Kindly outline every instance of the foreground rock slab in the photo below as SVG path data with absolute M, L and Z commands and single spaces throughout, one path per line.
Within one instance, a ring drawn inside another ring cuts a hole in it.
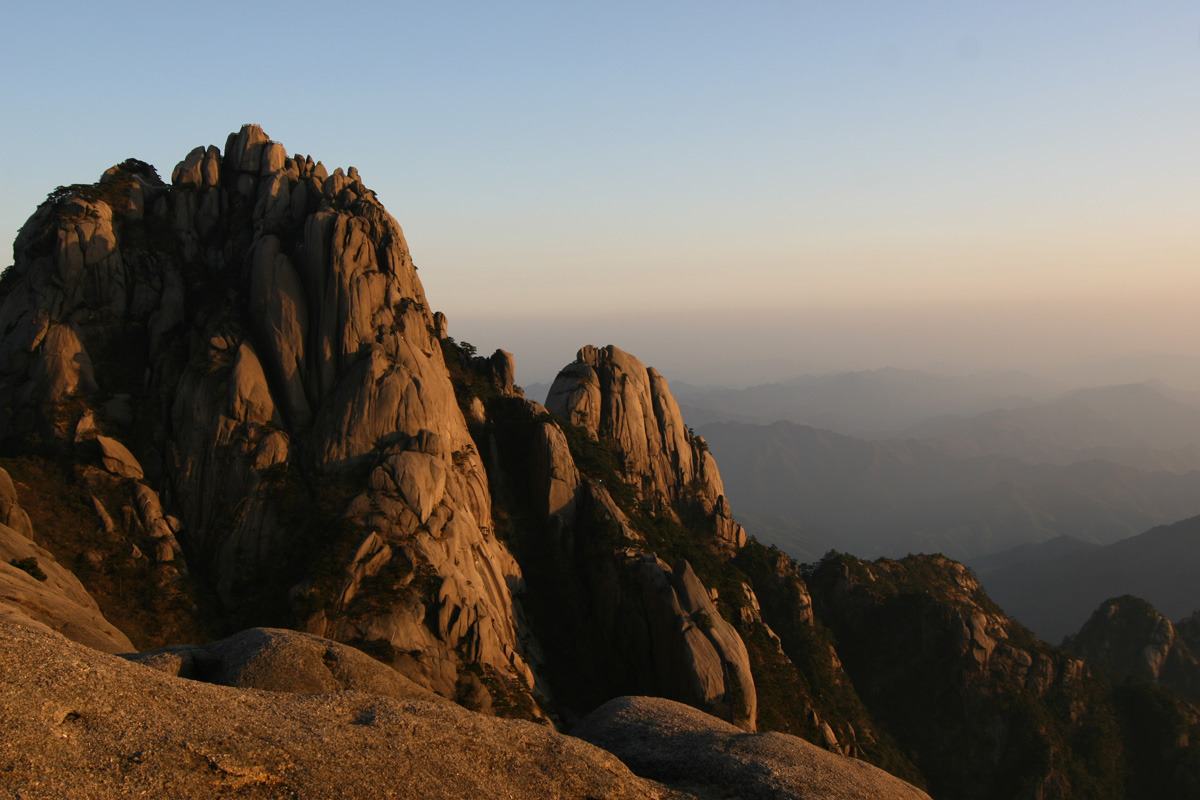
M 205 645 L 176 645 L 149 652 L 122 654 L 123 658 L 173 676 L 231 687 L 303 694 L 317 694 L 343 690 L 352 690 L 383 697 L 453 705 L 450 701 L 420 686 L 381 662 L 352 647 L 319 637 L 287 629 L 253 628 Z
M 614 753 L 637 774 L 707 797 L 735 797 L 753 800 L 929 800 L 928 795 L 908 783 L 862 761 L 834 754 L 799 738 L 781 733 L 749 734 L 735 726 L 679 703 L 659 698 L 625 697 L 609 701 L 584 719 L 572 734 Z
M 69 641 L 56 633 L 0 620 L 0 795 L 30 800 L 135 797 L 356 798 L 678 798 L 686 796 L 635 776 L 610 753 L 533 723 L 484 717 L 454 706 L 345 691 L 311 695 L 237 689 L 176 678 Z

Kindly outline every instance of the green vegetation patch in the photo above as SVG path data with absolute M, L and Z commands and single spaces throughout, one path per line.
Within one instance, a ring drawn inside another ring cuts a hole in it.
M 37 580 L 43 582 L 47 580 L 48 575 L 40 568 L 37 557 L 29 557 L 22 559 L 11 559 L 9 564 L 27 573 Z

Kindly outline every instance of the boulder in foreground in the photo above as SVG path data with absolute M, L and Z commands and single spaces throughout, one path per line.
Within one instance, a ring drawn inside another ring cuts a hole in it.
M 622 697 L 610 701 L 585 718 L 572 734 L 614 753 L 637 774 L 706 796 L 737 797 L 747 800 L 852 800 L 857 797 L 878 800 L 929 800 L 928 795 L 911 785 L 862 761 L 832 753 L 797 737 L 779 733 L 751 734 L 688 706 L 658 697 Z
M 308 695 L 237 689 L 175 678 L 69 641 L 57 634 L 0 620 L 0 727 L 5 733 L 0 755 L 0 784 L 20 797 L 34 800 L 130 797 L 185 798 L 233 796 L 240 798 L 446 798 L 679 798 L 685 796 L 635 776 L 611 754 L 535 723 L 486 717 L 452 705 L 381 697 L 350 691 Z

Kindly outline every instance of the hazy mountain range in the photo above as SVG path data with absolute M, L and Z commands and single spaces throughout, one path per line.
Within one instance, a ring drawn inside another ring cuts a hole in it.
M 900 555 L 910 552 L 942 552 L 955 558 L 969 558 L 1067 534 L 1097 544 L 1114 542 L 1160 524 L 1200 513 L 1200 472 L 1149 471 L 1101 460 L 1082 461 L 1065 466 L 1031 463 L 1007 456 L 955 457 L 933 443 L 911 440 L 868 441 L 786 421 L 767 426 L 716 422 L 699 428 L 721 465 L 726 493 L 750 533 L 775 543 L 802 559 L 816 557 L 830 548 L 867 556 Z
M 1079 461 L 1100 459 L 1146 469 L 1183 472 L 1200 467 L 1200 392 L 1177 388 L 1157 379 L 1125 384 L 1063 388 L 1069 384 L 1014 371 L 961 376 L 891 368 L 877 370 L 800 376 L 789 380 L 735 389 L 698 387 L 677 382 L 681 409 L 689 424 L 697 427 L 716 422 L 759 424 L 787 421 L 864 439 L 922 440 L 958 458 L 1002 454 L 1027 461 L 1065 465 Z M 533 384 L 526 388 L 528 397 L 544 398 L 548 384 Z
M 1078 631 L 1098 604 L 1108 598 L 1128 594 L 1145 599 L 1169 619 L 1179 620 L 1200 608 L 1200 586 L 1196 568 L 1200 561 L 1200 516 L 1157 527 L 1138 535 L 1101 547 L 1069 539 L 1058 539 L 1010 553 L 969 562 L 992 598 L 1010 614 L 1047 641 L 1057 643 L 1065 636 Z
M 677 392 L 685 416 L 697 426 L 716 421 L 766 423 L 785 420 L 862 437 L 883 437 L 935 416 L 979 414 L 999 407 L 1021 407 L 1051 398 L 1062 388 L 1056 383 L 1017 371 L 964 376 L 944 375 L 906 369 L 883 369 L 800 376 L 783 382 L 763 384 L 739 389 L 705 389 L 682 383 Z
M 1032 402 L 1037 385 L 1021 373 L 978 380 L 881 369 L 742 390 L 739 396 L 757 399 L 756 411 L 835 420 L 845 428 L 862 430 L 911 418 L 926 410 L 1014 399 L 1022 389 L 1023 399 L 975 414 L 946 413 L 904 426 L 889 438 L 867 439 L 784 420 L 767 425 L 729 421 L 698 426 L 721 464 L 726 490 L 748 532 L 801 558 L 815 560 L 829 548 L 868 556 L 937 551 L 969 561 L 999 605 L 1048 641 L 1056 642 L 1078 629 L 1102 600 L 1128 593 L 1146 598 L 1169 617 L 1178 618 L 1200 608 L 1194 577 L 1200 558 L 1200 438 L 1200 405 L 1195 394 L 1155 382 L 1074 389 Z M 710 414 L 728 394 L 703 393 Z
M 1083 460 L 1100 459 L 1146 468 L 1179 471 L 1200 468 L 1200 404 L 1185 401 L 1193 398 L 1161 384 L 1143 383 L 1073 390 L 1045 403 L 1019 408 L 1001 408 L 966 418 L 950 416 L 929 419 L 902 432 L 904 438 L 932 441 L 949 454 L 966 457 L 994 454 L 1006 455 L 1032 462 L 1067 464 Z
M 1078 420 L 1079 434 L 1086 438 L 1097 435 L 1114 446 L 1171 446 L 1179 434 L 1195 440 L 1200 412 L 1200 391 L 1154 377 L 1112 384 L 1082 384 L 1015 371 L 957 375 L 890 368 L 872 370 L 803 375 L 783 381 L 740 388 L 705 388 L 680 383 L 677 394 L 686 418 L 695 426 L 717 421 L 764 423 L 786 420 L 864 438 L 920 438 L 957 433 L 956 426 L 998 422 L 994 417 L 1002 411 L 1030 424 L 1062 425 L 1065 417 L 1082 410 L 1086 419 L 1100 423 L 1099 427 Z M 1101 446 L 1090 439 L 1085 447 Z
M 750 532 L 802 558 L 814 558 L 831 548 L 868 556 L 937 550 L 959 558 L 971 558 L 1065 535 L 1103 545 L 1200 512 L 1200 395 L 1158 382 L 1067 389 L 1019 371 L 957 377 L 895 368 L 798 378 L 735 390 L 680 387 L 681 410 L 719 457 L 731 503 Z

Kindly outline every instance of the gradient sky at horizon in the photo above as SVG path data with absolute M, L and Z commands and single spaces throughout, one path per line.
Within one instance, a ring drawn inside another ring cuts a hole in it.
M 336 166 L 354 166 L 404 228 L 432 305 L 448 314 L 453 336 L 517 352 L 519 379 L 546 380 L 584 343 L 617 343 L 664 371 L 694 381 L 730 381 L 765 334 L 795 370 L 891 366 L 1023 367 L 1143 352 L 1200 355 L 1194 308 L 1200 293 L 1200 6 L 1195 3 L 634 3 L 86 3 L 5 4 L 0 21 L 0 148 L 7 155 L 0 232 L 6 242 L 56 185 L 96 180 L 105 168 L 130 156 L 149 161 L 165 176 L 194 145 L 218 144 L 243 123 L 254 120 L 288 148 Z

